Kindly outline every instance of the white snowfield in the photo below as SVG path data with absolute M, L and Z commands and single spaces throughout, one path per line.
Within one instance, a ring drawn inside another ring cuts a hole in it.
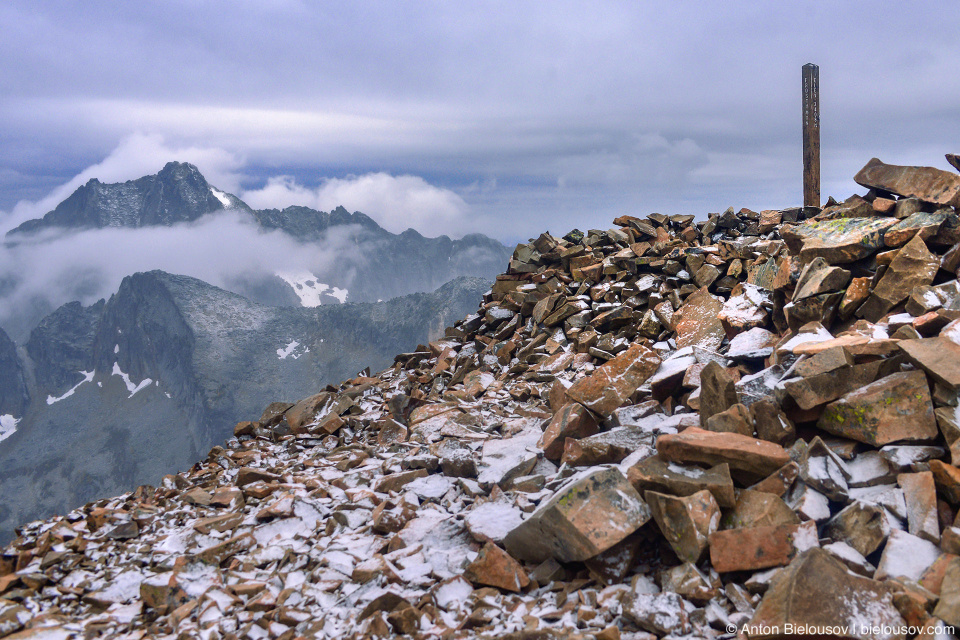
M 11 414 L 0 415 L 0 442 L 1 442 L 16 432 L 16 427 L 20 420 L 16 418 Z
M 73 395 L 81 385 L 88 382 L 92 382 L 96 371 L 80 371 L 79 373 L 85 377 L 78 383 L 61 396 L 55 397 L 49 394 L 46 400 L 47 404 L 50 405 L 63 400 Z
M 146 378 L 138 384 L 134 384 L 131 380 L 129 375 L 121 370 L 118 363 L 115 361 L 112 371 L 112 375 L 117 375 L 121 377 L 124 382 L 127 389 L 130 394 L 127 398 L 132 398 L 135 394 L 152 383 L 154 381 L 150 378 Z
M 231 202 L 226 194 L 210 186 L 211 193 L 227 208 L 231 206 Z
M 327 284 L 319 282 L 313 274 L 307 271 L 298 272 L 279 272 L 275 274 L 289 284 L 294 290 L 304 307 L 316 307 L 322 304 L 321 296 L 326 296 L 338 300 L 341 304 L 346 302 L 349 291 L 345 288 L 333 287 Z
M 311 350 L 307 347 L 302 345 L 297 341 L 291 341 L 284 347 L 280 349 L 277 349 L 276 353 L 281 360 L 288 358 L 288 357 L 295 360 L 299 358 Z

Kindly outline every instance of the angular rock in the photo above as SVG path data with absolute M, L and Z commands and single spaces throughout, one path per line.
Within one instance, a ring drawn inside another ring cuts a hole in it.
M 838 267 L 832 267 L 821 257 L 816 257 L 802 269 L 793 297 L 794 301 L 836 291 L 844 290 L 850 281 L 851 272 Z
M 710 559 L 711 564 L 718 573 L 740 571 L 750 571 L 786 565 L 800 553 L 818 545 L 817 529 L 815 522 L 810 521 L 800 524 L 721 530 L 714 533 L 709 537 Z
M 721 513 L 717 503 L 710 491 L 704 490 L 685 497 L 676 497 L 652 491 L 645 491 L 644 497 L 659 528 L 681 561 L 694 563 L 698 562 L 707 547 L 709 536 L 719 527 Z
M 830 433 L 875 446 L 879 446 L 903 440 L 931 440 L 937 437 L 938 433 L 926 376 L 918 370 L 893 374 L 847 394 L 840 399 L 827 405 L 817 423 L 818 427 Z
M 868 299 L 857 311 L 857 315 L 873 322 L 877 322 L 896 305 L 904 301 L 915 288 L 931 284 L 939 268 L 940 260 L 930 252 L 920 236 L 916 236 L 899 250 L 880 280 L 873 289 Z
M 873 157 L 853 178 L 857 183 L 869 188 L 882 190 L 904 197 L 914 197 L 926 202 L 957 207 L 960 206 L 960 176 L 931 167 L 889 165 Z
M 599 431 L 599 426 L 594 414 L 578 403 L 572 402 L 565 405 L 556 413 L 547 426 L 538 444 L 544 451 L 544 455 L 549 459 L 554 460 L 560 459 L 566 438 L 573 438 L 578 439 L 593 435 Z
M 868 256 L 883 247 L 883 231 L 897 223 L 896 219 L 872 217 L 870 218 L 845 218 L 830 220 L 811 220 L 794 227 L 785 226 L 781 231 L 781 235 L 793 254 L 799 254 L 801 261 L 808 262 L 817 257 L 823 258 L 830 265 L 854 262 Z
M 818 637 L 853 637 L 874 640 L 892 640 L 905 637 L 902 633 L 885 631 L 884 627 L 898 629 L 906 624 L 893 603 L 893 590 L 880 582 L 852 574 L 825 549 L 810 549 L 793 560 L 788 567 L 778 573 L 761 601 L 749 623 L 749 628 L 758 630 L 750 635 L 751 639 L 785 638 L 784 629 L 820 630 Z
M 504 539 L 505 548 L 513 557 L 534 562 L 541 562 L 551 556 L 562 562 L 581 561 L 599 554 L 625 538 L 647 522 L 651 516 L 649 507 L 617 468 L 601 468 L 589 470 L 575 476 Z M 596 523 L 605 523 L 600 528 Z
M 890 533 L 879 563 L 875 577 L 879 580 L 896 577 L 918 581 L 926 569 L 932 565 L 941 554 L 940 549 L 932 543 L 898 529 L 893 529 Z
M 913 340 L 903 340 L 898 345 L 899 349 L 905 354 L 908 360 L 928 373 L 932 378 L 952 391 L 960 390 L 960 345 L 944 337 L 936 337 Z
M 692 426 L 679 434 L 660 436 L 657 441 L 657 447 L 660 457 L 667 461 L 712 465 L 727 463 L 731 469 L 735 469 L 762 477 L 769 475 L 791 461 L 788 453 L 778 445 L 738 434 L 709 432 Z
M 520 564 L 495 544 L 488 541 L 480 551 L 477 559 L 468 565 L 464 572 L 464 577 L 473 584 L 490 586 L 512 592 L 519 592 L 529 584 L 530 580 Z
M 726 508 L 733 507 L 736 501 L 733 484 L 727 464 L 721 464 L 705 470 L 699 467 L 667 462 L 656 456 L 643 459 L 628 469 L 627 478 L 638 492 L 649 490 L 676 496 L 689 496 L 704 490 L 710 491 L 720 506 Z
M 603 365 L 592 374 L 575 382 L 566 390 L 567 396 L 603 417 L 607 417 L 627 399 L 645 381 L 655 373 L 660 363 L 660 359 L 655 352 L 640 344 L 633 344 L 625 351 Z
M 903 490 L 908 516 L 908 531 L 912 534 L 936 544 L 940 544 L 940 528 L 937 509 L 936 491 L 933 474 L 929 472 L 899 474 L 898 483 Z
M 914 237 L 919 236 L 922 240 L 926 241 L 935 237 L 947 219 L 947 214 L 940 212 L 929 213 L 918 211 L 889 228 L 884 234 L 884 241 L 887 247 L 898 247 L 904 245 Z
M 679 348 L 690 346 L 699 346 L 707 349 L 716 350 L 720 345 L 725 336 L 725 331 L 718 315 L 722 309 L 722 303 L 705 289 L 700 289 L 688 297 L 674 315 L 673 319 L 676 335 L 676 343 Z
M 732 529 L 800 524 L 800 520 L 781 498 L 769 493 L 751 490 L 743 490 L 739 492 L 735 507 L 724 514 L 720 525 L 725 529 Z
M 857 501 L 843 509 L 824 526 L 823 534 L 833 540 L 845 542 L 862 555 L 867 556 L 874 552 L 886 539 L 890 532 L 890 526 L 883 509 L 878 506 Z
M 705 426 L 710 417 L 727 409 L 737 403 L 738 399 L 734 380 L 730 377 L 725 368 L 714 361 L 706 363 L 700 375 L 701 386 L 700 391 L 700 416 L 701 426 Z

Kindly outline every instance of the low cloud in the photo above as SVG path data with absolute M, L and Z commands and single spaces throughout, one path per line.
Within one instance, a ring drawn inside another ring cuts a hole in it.
M 320 243 L 300 244 L 282 231 L 264 231 L 245 214 L 226 212 L 205 217 L 194 223 L 145 229 L 111 228 L 73 232 L 46 232 L 6 246 L 0 252 L 0 273 L 4 274 L 0 306 L 0 325 L 21 336 L 44 314 L 68 301 L 79 300 L 86 305 L 114 294 L 125 275 L 156 269 L 194 277 L 235 292 L 239 285 L 255 283 L 280 272 L 311 272 L 334 286 L 349 288 L 350 266 L 362 261 L 362 252 L 351 237 L 358 229 L 349 226 L 333 229 Z
M 446 235 L 459 236 L 470 230 L 469 206 L 457 193 L 428 183 L 421 177 L 410 175 L 395 176 L 381 172 L 343 178 L 326 178 L 315 188 L 302 186 L 289 176 L 271 177 L 262 189 L 243 191 L 241 198 L 255 209 L 268 208 L 282 208 L 293 205 L 306 206 L 327 212 L 341 205 L 350 211 L 360 211 L 370 216 L 388 231 L 399 233 L 411 227 L 428 236 Z

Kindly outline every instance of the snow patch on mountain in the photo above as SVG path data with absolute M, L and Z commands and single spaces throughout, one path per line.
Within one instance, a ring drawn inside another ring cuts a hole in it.
M 225 208 L 231 207 L 231 202 L 227 194 L 216 189 L 217 188 L 210 187 L 211 193 L 222 203 Z
M 65 399 L 73 395 L 79 386 L 80 387 L 84 383 L 93 381 L 95 371 L 80 371 L 79 373 L 84 376 L 84 379 L 61 396 L 55 397 L 49 394 L 46 400 L 47 404 L 50 405 Z
M 0 442 L 1 442 L 16 432 L 16 426 L 21 421 L 10 414 L 0 415 Z
M 154 381 L 150 378 L 146 378 L 138 384 L 134 384 L 131 380 L 129 375 L 121 370 L 118 363 L 115 361 L 112 371 L 112 375 L 117 375 L 121 377 L 127 389 L 130 394 L 127 398 L 132 398 L 135 394 L 152 383 Z
M 299 298 L 303 307 L 316 307 L 322 304 L 321 296 L 327 296 L 338 300 L 341 304 L 346 302 L 349 290 L 345 288 L 333 287 L 320 281 L 311 273 L 307 271 L 298 272 L 279 272 L 275 274 L 289 284 Z
M 297 359 L 310 351 L 308 347 L 303 346 L 297 341 L 291 341 L 283 348 L 276 350 L 278 357 L 282 360 L 288 358 Z

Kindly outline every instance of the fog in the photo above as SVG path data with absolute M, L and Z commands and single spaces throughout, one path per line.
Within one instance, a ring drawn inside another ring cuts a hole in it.
M 216 286 L 239 292 L 281 272 L 308 271 L 332 285 L 349 288 L 357 267 L 363 259 L 363 248 L 354 241 L 358 228 L 351 226 L 332 228 L 320 243 L 301 244 L 282 231 L 264 231 L 246 214 L 227 211 L 187 224 L 136 229 L 114 228 L 77 231 L 47 231 L 6 244 L 0 251 L 0 325 L 15 339 L 22 340 L 39 318 L 66 302 L 77 300 L 86 305 L 115 293 L 122 279 L 132 273 L 157 269 L 198 278 Z

